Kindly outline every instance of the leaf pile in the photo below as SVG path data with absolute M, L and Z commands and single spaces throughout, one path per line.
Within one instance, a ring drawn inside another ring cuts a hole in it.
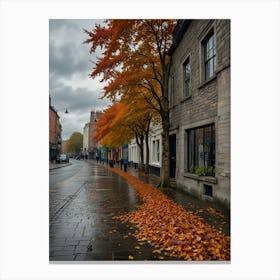
M 126 178 L 129 184 L 136 190 L 143 201 L 142 205 L 138 206 L 138 210 L 132 212 L 124 215 L 114 217 L 124 222 L 130 222 L 136 225 L 137 230 L 134 235 L 139 241 L 145 241 L 157 248 L 157 252 L 162 252 L 167 256 L 179 258 L 186 260 L 230 260 L 230 237 L 223 234 L 218 231 L 213 227 L 204 222 L 202 218 L 187 211 L 181 206 L 175 203 L 156 188 L 139 180 L 132 175 L 116 169 L 111 170 Z

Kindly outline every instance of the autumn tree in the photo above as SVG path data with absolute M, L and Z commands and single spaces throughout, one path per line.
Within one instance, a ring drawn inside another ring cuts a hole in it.
M 112 100 L 125 94 L 140 94 L 151 109 L 157 112 L 161 116 L 162 130 L 162 150 L 161 179 L 160 186 L 163 187 L 169 186 L 169 129 L 170 125 L 169 116 L 168 83 L 171 60 L 168 52 L 172 42 L 172 33 L 177 20 L 142 20 L 105 20 L 105 25 L 96 25 L 92 31 L 85 30 L 89 37 L 85 42 L 91 45 L 90 52 L 94 53 L 99 46 L 103 51 L 102 56 L 97 59 L 95 66 L 91 74 L 92 79 L 100 75 L 102 76 L 101 81 L 107 82 L 104 88 L 104 95 Z
M 101 142 L 101 143 L 111 147 L 121 146 L 124 143 L 128 143 L 134 138 L 136 139 L 136 143 L 140 150 L 140 169 L 148 173 L 149 155 L 149 147 L 146 151 L 146 162 L 144 165 L 144 140 L 147 139 L 148 135 L 150 131 L 150 126 L 153 115 L 150 109 L 135 100 L 128 105 L 123 102 L 116 102 L 105 110 L 103 117 L 99 119 L 96 125 L 96 134 L 94 139 Z M 139 107 L 141 108 L 139 111 Z
M 134 135 L 129 128 L 121 123 L 120 120 L 127 108 L 123 103 L 115 102 L 106 109 L 104 111 L 104 115 L 97 121 L 96 126 L 96 133 L 93 139 L 99 141 L 104 145 L 111 147 L 117 147 L 122 145 L 122 144 L 127 142 L 134 137 Z
M 68 151 L 75 152 L 73 153 L 78 153 L 80 152 L 82 147 L 83 147 L 83 136 L 82 134 L 78 132 L 74 132 L 71 136 L 68 141 L 67 147 Z

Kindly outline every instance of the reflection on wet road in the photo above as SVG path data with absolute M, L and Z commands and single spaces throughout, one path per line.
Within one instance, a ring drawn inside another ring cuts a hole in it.
M 113 219 L 113 217 L 129 212 L 142 203 L 136 192 L 123 177 L 109 170 L 101 164 L 97 165 L 94 161 L 71 160 L 72 165 L 50 171 L 49 206 L 49 232 L 50 236 L 49 257 L 50 261 L 85 261 L 140 260 L 162 260 L 163 256 L 154 254 L 155 248 L 146 243 L 137 241 L 133 235 L 135 229 L 132 224 L 124 224 L 118 219 Z M 217 205 L 197 199 L 175 188 L 166 194 L 188 211 L 202 217 L 206 222 L 225 234 L 230 235 L 230 214 Z M 158 178 L 148 177 L 130 168 L 128 172 L 142 180 L 153 185 L 157 184 Z M 174 258 L 164 256 L 164 260 L 179 260 Z
M 131 225 L 124 225 L 118 220 L 112 218 L 113 216 L 131 211 L 135 206 L 141 202 L 135 192 L 122 177 L 109 171 L 101 165 L 97 165 L 89 161 L 82 161 L 72 160 L 72 165 L 50 171 L 50 195 L 49 199 L 50 207 L 50 218 L 49 222 L 50 246 L 50 261 L 61 260 L 65 261 L 72 260 L 128 260 L 130 255 L 133 254 L 135 260 L 155 259 L 152 253 L 153 248 L 147 244 L 143 246 L 141 251 L 133 248 L 138 245 L 137 240 L 131 235 L 133 228 Z

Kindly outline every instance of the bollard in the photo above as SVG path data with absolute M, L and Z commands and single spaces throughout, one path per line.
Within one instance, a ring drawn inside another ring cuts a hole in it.
M 124 171 L 127 172 L 127 163 L 125 163 L 124 166 Z

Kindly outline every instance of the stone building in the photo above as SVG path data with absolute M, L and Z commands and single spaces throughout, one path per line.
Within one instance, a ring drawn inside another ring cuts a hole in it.
M 62 127 L 60 123 L 60 118 L 57 112 L 53 106 L 51 104 L 51 97 L 49 97 L 49 160 L 51 161 L 55 160 L 56 156 L 60 154 L 61 149 L 62 141 L 61 137 Z
M 169 84 L 170 110 L 170 162 L 173 158 L 172 166 L 177 186 L 202 198 L 220 202 L 229 207 L 230 203 L 230 20 L 179 20 L 173 35 L 173 43 L 170 50 L 172 61 Z

